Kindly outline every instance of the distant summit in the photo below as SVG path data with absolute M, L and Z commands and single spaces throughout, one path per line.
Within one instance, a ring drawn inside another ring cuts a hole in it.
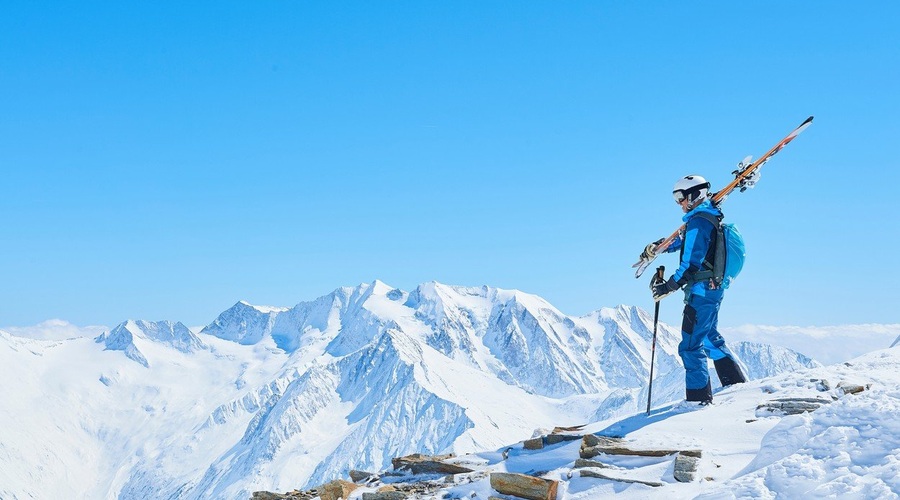
M 102 334 L 95 338 L 95 342 L 104 344 L 107 350 L 123 351 L 127 357 L 149 368 L 149 363 L 138 345 L 145 342 L 155 342 L 166 345 L 182 352 L 188 353 L 208 348 L 205 344 L 184 325 L 180 322 L 163 321 L 153 322 L 138 320 L 129 320 L 120 324 L 107 333 Z

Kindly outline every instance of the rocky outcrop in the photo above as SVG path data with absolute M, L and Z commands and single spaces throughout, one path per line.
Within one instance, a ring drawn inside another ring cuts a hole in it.
M 523 441 L 523 448 L 527 450 L 538 450 L 544 448 L 543 436 Z
M 289 497 L 281 494 L 264 491 L 257 491 L 252 494 L 251 500 L 281 500 Z
M 794 415 L 814 411 L 826 404 L 830 404 L 832 400 L 820 398 L 781 398 L 768 401 L 756 407 L 756 413 L 757 417 Z
M 376 474 L 370 472 L 357 470 L 350 470 L 349 475 L 351 479 L 354 483 L 358 483 L 363 482 L 371 478 L 376 477 Z
M 837 388 L 844 394 L 858 394 L 870 388 L 870 385 L 868 384 L 864 386 L 862 385 L 845 382 L 838 382 Z
M 311 500 L 320 496 L 317 490 L 299 491 L 295 491 L 283 494 L 275 493 L 267 491 L 259 491 L 252 493 L 251 500 Z
M 490 484 L 493 489 L 502 494 L 509 495 L 530 500 L 555 500 L 557 496 L 558 481 L 539 478 L 522 474 L 506 473 L 492 473 L 490 476 Z
M 677 482 L 694 482 L 696 474 L 700 461 L 699 457 L 679 453 L 675 458 L 674 467 L 674 477 Z
M 392 459 L 393 468 L 397 471 L 404 471 L 415 475 L 424 474 L 435 474 L 448 475 L 474 472 L 471 469 L 452 464 L 446 463 L 443 461 L 453 457 L 453 455 L 430 456 L 421 454 L 414 454 L 406 456 Z
M 584 459 L 589 459 L 601 454 L 616 455 L 628 455 L 654 457 L 660 457 L 678 454 L 682 454 L 699 458 L 701 454 L 700 450 L 682 450 L 660 449 L 634 449 L 627 447 L 623 439 L 588 434 L 583 436 L 580 451 L 580 457 Z
M 602 472 L 595 471 L 590 469 L 584 469 L 579 472 L 581 477 L 585 477 L 601 479 L 625 483 L 638 484 L 654 487 L 659 487 L 663 486 L 663 483 L 634 479 L 630 478 L 615 477 Z
M 779 398 L 771 400 L 757 406 L 756 417 L 782 416 L 799 414 L 816 411 L 824 405 L 832 403 L 841 396 L 862 393 L 870 388 L 871 384 L 863 385 L 847 381 L 840 381 L 831 393 L 830 398 L 824 397 L 805 398 L 799 397 L 793 398 Z M 809 379 L 810 382 L 816 384 L 816 388 L 821 392 L 831 391 L 831 386 L 826 379 Z
M 582 438 L 582 433 L 578 433 L 584 428 L 584 425 L 569 427 L 555 427 L 550 434 L 537 436 L 523 442 L 523 448 L 527 450 L 537 450 L 549 446 L 564 442 L 577 440 Z
M 598 461 L 579 458 L 574 462 L 574 468 L 578 469 L 583 468 L 610 468 L 611 466 Z
M 362 493 L 362 500 L 403 500 L 407 498 L 407 494 L 403 492 L 399 491 L 378 491 L 380 492 L 368 493 Z
M 325 484 L 320 490 L 320 494 L 321 500 L 332 500 L 347 499 L 350 495 L 359 485 L 343 480 L 336 480 Z

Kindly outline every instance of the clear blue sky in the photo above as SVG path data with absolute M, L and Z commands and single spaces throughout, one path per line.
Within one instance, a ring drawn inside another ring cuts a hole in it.
M 761 154 L 809 115 L 817 116 L 813 126 L 767 164 L 758 189 L 728 199 L 725 214 L 743 230 L 750 254 L 743 274 L 726 299 L 720 323 L 821 325 L 900 322 L 896 250 L 900 245 L 900 140 L 900 5 L 896 2 L 686 2 L 15 2 L 0 7 L 0 325 L 26 325 L 57 317 L 79 324 L 114 324 L 129 318 L 205 324 L 236 301 L 286 306 L 376 278 L 406 290 L 427 281 L 518 289 L 543 296 L 569 315 L 623 303 L 652 308 L 646 279 L 634 280 L 630 266 L 646 242 L 671 233 L 681 222 L 670 188 L 681 175 L 699 172 L 721 187 L 741 157 Z M 663 319 L 678 324 L 681 304 L 677 297 L 663 302 Z

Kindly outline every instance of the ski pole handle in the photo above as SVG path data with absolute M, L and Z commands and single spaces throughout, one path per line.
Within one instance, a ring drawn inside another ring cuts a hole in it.
M 659 266 L 653 274 L 651 278 L 650 284 L 650 288 L 653 289 L 657 285 L 665 282 L 665 266 Z

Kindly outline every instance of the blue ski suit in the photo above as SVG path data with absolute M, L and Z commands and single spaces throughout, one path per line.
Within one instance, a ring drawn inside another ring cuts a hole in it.
M 671 278 L 680 286 L 685 286 L 685 304 L 682 327 L 682 339 L 679 345 L 679 352 L 686 370 L 686 400 L 710 402 L 712 397 L 707 358 L 712 358 L 717 374 L 723 386 L 746 381 L 733 355 L 725 345 L 725 340 L 717 330 L 718 312 L 725 292 L 709 279 L 698 281 L 693 276 L 704 268 L 704 261 L 711 263 L 714 256 L 716 232 L 713 224 L 705 218 L 695 216 L 701 211 L 719 217 L 723 214 L 707 200 L 684 215 L 685 229 L 666 251 L 670 252 L 681 251 L 680 265 Z

